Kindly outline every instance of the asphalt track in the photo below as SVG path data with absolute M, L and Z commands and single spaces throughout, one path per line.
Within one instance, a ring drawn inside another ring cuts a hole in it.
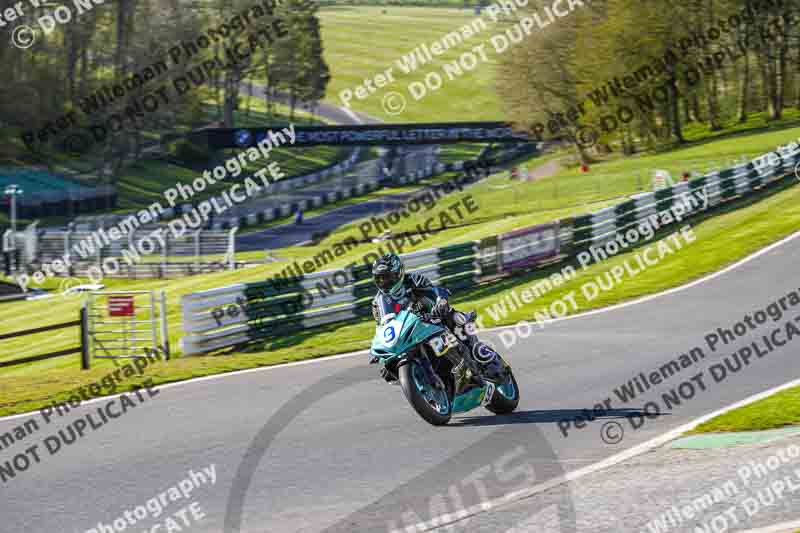
M 381 121 L 364 113 L 358 112 L 342 107 L 327 103 L 321 102 L 313 109 L 313 114 L 335 124 L 375 124 Z M 289 95 L 279 93 L 273 96 L 273 101 L 289 106 L 290 104 L 290 99 Z M 253 96 L 259 98 L 264 98 L 266 86 L 253 84 Z M 240 87 L 240 93 L 244 95 L 247 91 L 246 84 L 242 83 Z
M 249 234 L 237 236 L 237 250 L 242 252 L 284 248 L 296 245 L 309 241 L 314 233 L 321 232 L 328 232 L 359 219 L 382 213 L 402 206 L 410 193 L 388 195 L 384 198 L 354 204 L 335 209 L 307 219 L 300 225 L 289 223 Z
M 800 286 L 795 268 L 800 260 L 800 238 L 796 238 L 726 273 L 680 291 L 671 292 L 643 302 L 554 323 L 507 351 L 523 393 L 517 413 L 500 418 L 480 409 L 454 419 L 449 427 L 435 428 L 422 421 L 405 402 L 398 387 L 386 385 L 360 355 L 244 373 L 165 388 L 155 398 L 61 451 L 1 486 L 0 531 L 86 532 L 100 521 L 108 523 L 186 477 L 188 471 L 216 464 L 217 485 L 197 489 L 192 497 L 207 516 L 185 532 L 382 531 L 453 512 L 602 460 L 740 399 L 799 377 L 798 340 L 760 359 L 720 384 L 713 383 L 681 406 L 633 431 L 622 409 L 563 438 L 556 423 L 614 394 L 612 390 L 641 372 L 649 372 L 696 346 L 704 346 L 704 336 L 719 327 L 728 327 Z M 552 492 L 472 517 L 468 525 L 457 524 L 452 531 L 571 531 L 569 491 Z M 769 330 L 764 328 L 741 338 L 700 363 L 625 406 L 615 399 L 611 407 L 636 409 Z M 67 417 L 0 452 L 0 463 L 65 425 Z M 626 434 L 619 444 L 606 444 L 601 437 L 601 424 L 618 420 Z M 28 419 L 20 417 L 0 421 L 0 434 Z M 150 519 L 125 530 L 142 532 L 157 521 Z M 178 501 L 166 510 L 170 514 L 186 504 Z M 81 407 L 80 413 L 96 409 L 95 404 Z M 671 504 L 666 490 L 664 506 Z

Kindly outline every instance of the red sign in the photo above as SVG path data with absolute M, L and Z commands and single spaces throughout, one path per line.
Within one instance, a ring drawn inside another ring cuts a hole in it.
M 108 298 L 108 311 L 110 316 L 115 317 L 130 317 L 134 316 L 134 296 L 112 296 Z

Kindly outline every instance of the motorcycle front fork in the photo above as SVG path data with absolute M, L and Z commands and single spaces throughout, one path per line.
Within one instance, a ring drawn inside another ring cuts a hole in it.
M 418 360 L 427 376 L 429 383 L 433 384 L 433 386 L 440 390 L 445 390 L 446 388 L 441 378 L 436 373 L 432 366 L 430 359 L 426 355 L 422 355 Z

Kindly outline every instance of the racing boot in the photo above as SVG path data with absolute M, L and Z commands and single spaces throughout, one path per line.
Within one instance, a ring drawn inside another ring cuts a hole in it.
M 479 342 L 478 337 L 470 332 L 475 331 L 474 321 L 477 317 L 477 313 L 473 311 L 468 313 L 452 310 L 450 325 L 451 329 L 473 354 Z
M 474 324 L 477 314 L 474 312 L 466 313 L 455 311 L 452 315 L 452 320 L 459 337 L 469 349 L 472 360 L 478 365 L 482 376 L 492 381 L 500 381 L 504 379 L 504 366 L 501 359 L 493 348 L 487 344 L 479 340 L 477 336 L 470 333 L 475 331 Z

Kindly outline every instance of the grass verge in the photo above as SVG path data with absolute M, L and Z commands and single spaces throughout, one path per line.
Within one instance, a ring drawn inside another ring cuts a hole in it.
M 719 416 L 699 426 L 689 434 L 696 434 L 724 432 L 760 431 L 786 427 L 800 424 L 800 387 L 788 389 L 744 407 L 739 408 Z
M 692 280 L 722 268 L 796 231 L 800 223 L 800 187 L 794 186 L 755 203 L 701 222 L 694 227 L 698 240 L 680 253 L 667 257 L 657 265 L 591 302 L 581 302 L 581 311 L 606 306 L 660 291 Z M 158 384 L 242 369 L 320 357 L 365 348 L 374 328 L 369 322 L 302 332 L 277 341 L 252 345 L 241 352 L 182 358 L 150 366 L 143 377 L 131 379 L 128 383 L 133 386 L 148 377 Z M 89 372 L 78 371 L 78 360 L 67 357 L 11 369 L 0 376 L 0 416 L 34 410 L 54 400 L 64 400 L 67 392 L 79 386 L 97 380 L 114 369 L 105 361 Z M 605 263 L 591 266 L 570 282 L 551 294 L 498 320 L 496 324 L 507 324 L 533 316 L 533 312 L 550 304 L 549 298 L 554 299 L 611 268 L 617 263 L 630 258 L 630 254 L 625 254 Z M 50 324 L 64 319 L 62 312 L 76 313 L 78 301 L 40 301 L 9 304 L 9 311 L 25 324 L 48 317 Z M 455 303 L 458 307 L 482 309 L 503 297 L 509 291 L 538 279 L 542 274 L 532 275 L 461 294 Z M 176 346 L 179 334 L 179 295 L 195 289 L 198 279 L 140 283 L 144 287 L 157 289 L 169 285 L 170 315 L 173 333 L 172 343 Z M 44 338 L 49 349 L 57 349 L 52 338 Z M 32 342 L 26 340 L 25 346 L 18 346 L 20 352 L 31 349 Z M 20 353 L 3 353 L 3 359 L 24 355 Z M 783 213 L 777 219 L 774 213 Z

